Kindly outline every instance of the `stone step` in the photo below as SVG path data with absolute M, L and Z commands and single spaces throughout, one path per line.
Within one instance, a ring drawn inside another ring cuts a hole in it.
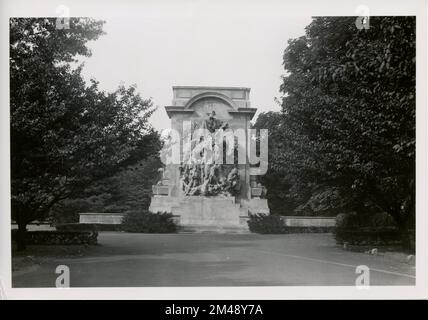
M 251 232 L 247 228 L 240 226 L 229 227 L 225 226 L 200 225 L 186 225 L 184 226 L 180 226 L 178 230 L 179 233 L 232 233 L 247 234 Z
M 187 225 L 200 225 L 210 226 L 231 227 L 238 227 L 241 225 L 239 219 L 234 220 L 218 219 L 186 219 L 185 221 L 181 220 L 180 221 L 181 223 L 185 223 Z

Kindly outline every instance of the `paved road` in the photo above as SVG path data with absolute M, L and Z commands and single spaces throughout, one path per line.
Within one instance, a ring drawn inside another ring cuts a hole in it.
M 41 265 L 26 272 L 19 272 L 13 276 L 13 287 L 54 287 L 56 276 L 55 267 L 60 264 L 69 265 L 71 276 L 71 287 L 122 287 L 165 286 L 290 286 L 313 285 L 355 285 L 357 265 L 367 265 L 370 269 L 370 284 L 375 285 L 415 285 L 415 268 L 405 263 L 385 256 L 375 256 L 347 251 L 335 245 L 331 234 L 301 234 L 279 235 L 233 234 L 135 234 L 106 232 L 99 235 L 99 245 L 89 248 L 83 257 L 60 259 L 51 258 L 43 261 Z

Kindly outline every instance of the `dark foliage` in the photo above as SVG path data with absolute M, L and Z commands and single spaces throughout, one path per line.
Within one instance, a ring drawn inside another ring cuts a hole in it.
M 62 223 L 79 222 L 79 217 L 78 213 L 85 212 L 121 213 L 129 211 L 147 210 L 150 204 L 151 187 L 158 181 L 159 177 L 158 169 L 162 166 L 157 153 L 159 148 L 157 145 L 145 155 L 141 155 L 142 159 L 133 166 L 129 166 L 111 177 L 97 181 L 83 190 L 78 198 L 72 198 L 61 201 L 52 208 L 51 213 L 56 223 Z M 152 139 L 158 139 L 157 136 Z
M 81 75 L 82 65 L 72 69 L 72 63 L 78 62 L 77 56 L 90 56 L 91 52 L 86 45 L 87 41 L 95 40 L 103 34 L 102 27 L 104 22 L 86 18 L 71 18 L 69 29 L 56 29 L 56 18 L 10 18 L 10 108 L 12 216 L 19 226 L 21 238 L 25 239 L 24 235 L 26 224 L 37 219 L 43 219 L 48 215 L 51 208 L 60 201 L 78 195 L 95 181 L 111 176 L 125 167 L 137 161 L 147 148 L 145 138 L 152 130 L 147 122 L 154 109 L 151 100 L 145 100 L 137 92 L 134 85 L 128 88 L 121 86 L 112 93 L 101 91 L 94 79 L 88 86 Z M 24 248 L 25 243 L 20 242 L 20 249 Z
M 25 234 L 25 240 L 26 244 L 33 245 L 96 245 L 97 243 L 98 232 L 94 231 L 27 231 Z M 18 235 L 18 230 L 14 230 L 12 233 L 12 240 L 17 241 Z
M 57 231 L 61 231 L 70 232 L 68 231 L 78 232 L 82 231 L 95 232 L 99 230 L 95 224 L 74 223 L 68 223 L 66 224 L 60 224 L 55 226 L 55 227 Z
M 338 228 L 355 229 L 368 227 L 375 228 L 397 228 L 397 225 L 393 217 L 388 214 L 384 212 L 380 212 L 375 214 L 368 214 L 364 215 L 353 212 L 352 213 L 342 214 L 337 215 L 336 220 L 336 227 Z
M 247 223 L 251 232 L 263 234 L 279 234 L 288 233 L 287 229 L 285 226 L 283 221 L 280 216 L 276 215 L 253 214 L 255 215 L 250 215 L 250 218 Z
M 122 229 L 127 232 L 142 233 L 174 233 L 177 231 L 177 227 L 173 220 L 173 215 L 170 213 L 152 213 L 146 210 L 140 211 L 130 211 L 125 214 L 122 224 Z
M 265 180 L 268 184 L 268 201 L 274 212 L 281 211 L 281 201 L 287 205 L 283 210 L 293 209 L 296 215 L 335 215 L 341 212 L 352 212 L 364 216 L 383 211 L 392 216 L 401 232 L 406 233 L 408 229 L 414 229 L 415 203 L 415 99 L 416 60 L 415 17 L 370 17 L 370 29 L 359 30 L 355 25 L 355 17 L 316 17 L 306 29 L 306 34 L 299 38 L 290 40 L 283 57 L 285 73 L 281 87 L 281 113 L 264 115 L 256 126 L 271 129 L 270 137 L 269 170 Z
M 351 229 L 341 228 L 337 228 L 334 233 L 336 241 L 339 244 L 347 243 L 353 245 L 393 245 L 400 244 L 402 239 L 399 232 L 397 228 L 378 228 L 370 227 L 368 228 Z
M 336 227 L 334 231 L 335 238 L 338 244 L 346 243 L 352 245 L 363 246 L 368 245 L 372 246 L 374 245 L 378 246 L 393 245 L 408 243 L 409 245 L 404 247 L 404 249 L 414 250 L 415 246 L 415 233 L 411 230 L 405 234 L 401 233 L 394 219 L 388 214 L 384 212 L 377 213 L 373 215 L 369 214 L 364 215 L 355 213 L 343 214 L 339 214 L 336 218 Z M 405 239 L 402 237 L 408 237 Z

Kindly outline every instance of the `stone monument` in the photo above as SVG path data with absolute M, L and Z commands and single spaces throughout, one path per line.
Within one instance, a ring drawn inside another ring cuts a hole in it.
M 182 231 L 245 232 L 248 228 L 247 222 L 250 214 L 262 213 L 269 214 L 269 209 L 265 198 L 266 190 L 258 181 L 258 175 L 254 174 L 256 165 L 249 161 L 249 148 L 251 144 L 250 122 L 256 112 L 256 108 L 251 108 L 249 98 L 250 89 L 237 87 L 202 87 L 174 86 L 172 106 L 166 106 L 165 109 L 171 121 L 172 134 L 168 137 L 161 156 L 166 166 L 160 170 L 159 182 L 153 186 L 153 194 L 149 211 L 154 212 L 169 212 L 173 214 Z

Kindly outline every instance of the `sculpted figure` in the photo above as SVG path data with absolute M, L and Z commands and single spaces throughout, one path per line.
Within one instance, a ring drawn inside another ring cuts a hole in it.
M 204 181 L 209 179 L 210 170 L 212 165 L 213 164 L 205 164 L 204 167 L 204 178 L 203 176 Z
M 212 133 L 213 133 L 218 129 L 226 129 L 228 128 L 228 124 L 216 118 L 216 113 L 214 110 L 209 114 L 209 118 L 205 121 L 205 127 Z
M 210 184 L 213 185 L 217 184 L 218 182 L 218 171 L 219 165 L 217 164 L 213 164 L 210 168 L 208 179 Z
M 185 193 L 186 195 L 186 190 L 188 189 L 190 181 L 189 170 L 188 166 L 186 164 L 185 166 L 180 168 L 181 174 L 180 183 L 181 191 L 182 189 Z
M 158 171 L 159 176 L 157 184 L 159 186 L 168 185 L 169 179 L 169 173 L 168 169 L 164 168 L 160 168 L 156 171 Z
M 199 189 L 201 175 L 200 174 L 200 170 L 199 166 L 195 165 L 191 165 L 189 176 L 190 181 L 185 191 L 186 196 L 187 195 L 196 195 Z
M 240 189 L 240 181 L 239 172 L 237 168 L 235 166 L 229 173 L 227 179 L 227 184 L 226 191 L 228 191 L 231 195 L 235 195 L 239 193 Z

